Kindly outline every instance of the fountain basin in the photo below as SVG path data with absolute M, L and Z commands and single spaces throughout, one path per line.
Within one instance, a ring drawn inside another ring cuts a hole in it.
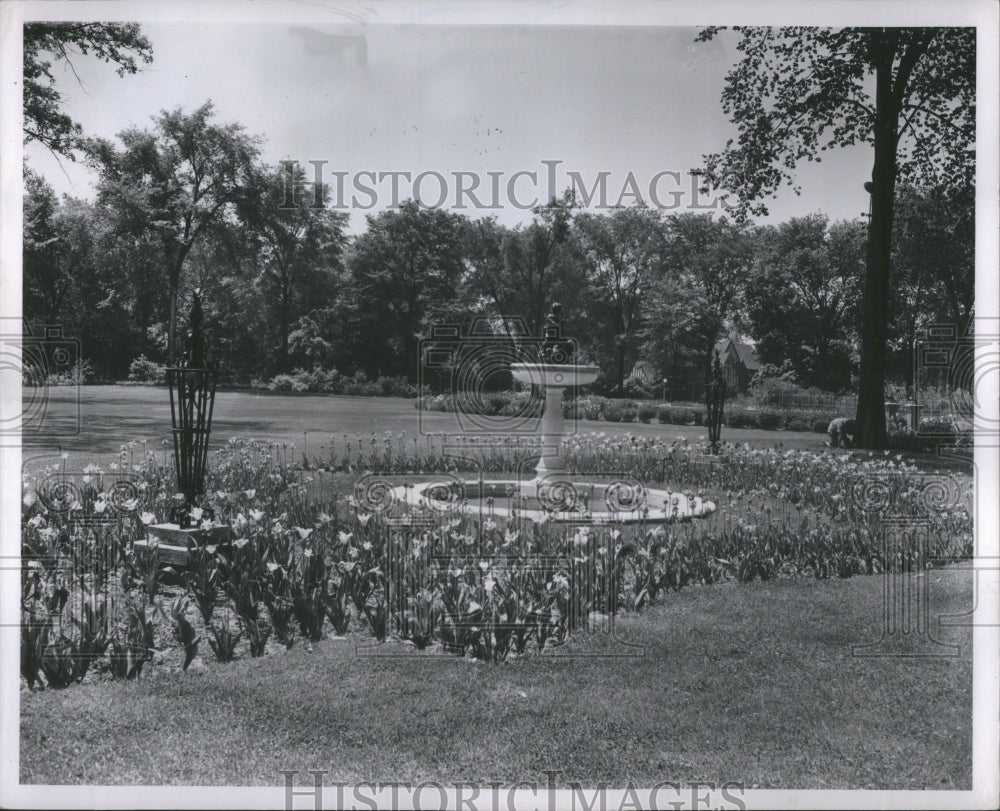
M 717 507 L 713 501 L 666 490 L 641 488 L 636 482 L 618 481 L 598 482 L 561 476 L 553 479 L 515 480 L 441 480 L 393 488 L 392 501 L 403 508 L 438 514 L 455 513 L 507 519 L 516 518 L 538 522 L 612 524 L 665 523 L 709 516 Z

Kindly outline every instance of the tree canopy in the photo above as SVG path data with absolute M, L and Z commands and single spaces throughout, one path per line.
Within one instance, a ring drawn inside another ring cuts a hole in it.
M 753 276 L 745 285 L 751 334 L 756 340 L 757 352 L 761 362 L 779 367 L 786 363 L 794 371 L 796 380 L 806 387 L 825 388 L 833 381 L 850 382 L 857 348 L 856 327 L 864 256 L 865 230 L 861 222 L 839 222 L 831 225 L 824 215 L 816 214 L 761 229 Z
M 74 60 L 78 56 L 92 56 L 115 65 L 119 76 L 137 73 L 140 63 L 149 64 L 152 60 L 152 47 L 137 23 L 44 23 L 32 22 L 24 25 L 23 77 L 24 133 L 26 141 L 38 141 L 54 152 L 73 159 L 75 150 L 81 148 L 82 128 L 64 111 L 64 100 L 53 74 L 54 64 L 62 63 L 76 75 Z
M 862 143 L 873 145 L 873 174 L 865 186 L 872 198 L 862 306 L 861 350 L 857 420 L 862 447 L 881 447 L 886 441 L 884 410 L 895 187 L 899 180 L 934 187 L 970 186 L 974 183 L 976 31 L 971 28 L 873 28 L 737 27 L 739 59 L 726 76 L 722 107 L 737 126 L 738 136 L 728 141 L 723 151 L 704 155 L 706 183 L 738 193 L 737 216 L 767 213 L 765 198 L 786 183 L 794 185 L 794 171 L 801 161 L 820 160 L 825 150 Z M 720 28 L 706 28 L 699 37 L 703 42 L 719 35 Z
M 255 185 L 260 138 L 246 134 L 240 123 L 218 124 L 210 120 L 215 112 L 211 100 L 189 114 L 180 109 L 161 112 L 154 120 L 153 130 L 132 127 L 119 134 L 122 147 L 108 140 L 94 139 L 88 143 L 88 152 L 99 173 L 98 198 L 102 205 L 115 209 L 117 226 L 130 234 L 150 237 L 159 245 L 167 275 L 170 296 L 169 351 L 172 356 L 176 348 L 176 301 L 185 261 L 197 241 L 223 218 L 235 216 L 239 205 Z
M 777 368 L 790 381 L 842 393 L 856 377 L 865 221 L 830 223 L 819 213 L 774 226 L 748 226 L 694 212 L 666 217 L 641 207 L 600 213 L 566 209 L 518 229 L 425 208 L 413 201 L 370 217 L 365 232 L 349 236 L 343 214 L 303 198 L 296 209 L 281 208 L 282 171 L 254 161 L 240 200 L 206 224 L 188 252 L 176 289 L 182 312 L 188 290 L 201 287 L 212 354 L 228 380 L 242 383 L 284 375 L 320 375 L 311 379 L 418 379 L 418 347 L 436 324 L 468 325 L 480 318 L 501 338 L 512 316 L 521 319 L 531 335 L 540 335 L 533 290 L 563 304 L 563 334 L 575 340 L 583 362 L 595 362 L 603 369 L 596 391 L 697 399 L 717 341 L 731 334 L 754 340 L 766 374 Z M 155 209 L 143 208 L 151 190 L 145 185 L 113 184 L 96 202 L 57 197 L 43 178 L 28 172 L 24 200 L 24 313 L 35 324 L 61 323 L 83 342 L 83 351 L 103 379 L 123 379 L 136 358 L 167 363 L 171 281 L 163 241 L 173 221 L 146 220 Z M 973 289 L 968 260 L 973 248 L 971 197 L 908 186 L 900 187 L 889 337 L 892 380 L 911 383 L 914 329 L 971 309 Z M 491 373 L 487 390 L 511 386 L 509 375 Z M 447 370 L 422 378 L 432 385 L 448 385 Z M 646 384 L 629 374 L 640 360 L 645 370 Z M 507 342 L 486 365 L 510 358 Z
M 921 186 L 962 186 L 974 183 L 976 30 L 969 28 L 940 28 L 890 29 L 790 27 L 737 27 L 739 60 L 727 74 L 721 106 L 737 127 L 738 137 L 727 142 L 724 150 L 705 155 L 706 182 L 736 193 L 738 215 L 767 214 L 766 199 L 786 184 L 796 189 L 795 170 L 802 161 L 821 161 L 823 151 L 860 144 L 875 145 L 877 119 L 897 118 L 892 138 L 899 181 Z M 884 101 L 877 98 L 874 73 L 881 67 L 890 74 Z M 697 39 L 705 42 L 719 35 L 723 28 L 712 27 L 704 29 Z

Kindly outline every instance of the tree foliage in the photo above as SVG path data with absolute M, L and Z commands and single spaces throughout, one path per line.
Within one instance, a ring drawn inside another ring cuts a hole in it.
M 795 168 L 803 161 L 820 160 L 823 150 L 857 144 L 873 146 L 873 173 L 866 187 L 871 195 L 871 212 L 862 309 L 861 350 L 857 420 L 862 447 L 879 447 L 885 443 L 884 393 L 888 334 L 893 212 L 897 180 L 938 187 L 971 186 L 974 179 L 976 34 L 973 28 L 737 28 L 739 59 L 727 75 L 721 104 L 739 130 L 722 151 L 704 156 L 707 184 L 737 192 L 739 216 L 767 213 L 763 199 L 786 183 L 793 184 Z M 719 34 L 719 28 L 707 28 L 698 37 L 707 41 Z
M 861 222 L 841 222 L 830 225 L 826 217 L 819 214 L 790 220 L 777 226 L 766 226 L 757 233 L 757 257 L 752 278 L 746 283 L 749 330 L 756 343 L 758 356 L 762 363 L 780 367 L 787 363 L 800 385 L 834 391 L 845 389 L 851 384 L 857 354 L 857 318 L 864 259 L 865 229 Z
M 348 316 L 355 338 L 353 350 L 361 366 L 370 377 L 382 374 L 415 376 L 418 366 L 418 345 L 433 324 L 455 320 L 458 294 L 465 268 L 464 253 L 466 222 L 462 217 L 437 209 L 428 209 L 409 199 L 397 208 L 368 217 L 367 230 L 353 244 L 348 260 L 349 290 Z M 384 339 L 378 343 L 369 339 L 375 333 Z
M 899 181 L 922 186 L 967 186 L 974 181 L 975 118 L 975 30 L 970 28 L 887 29 L 790 27 L 737 27 L 739 60 L 727 74 L 721 107 L 737 126 L 738 136 L 728 141 L 725 150 L 705 156 L 706 182 L 736 193 L 738 214 L 768 214 L 766 200 L 786 184 L 796 189 L 795 170 L 802 161 L 821 161 L 823 151 L 860 144 L 875 144 L 875 126 L 878 112 L 873 77 L 880 62 L 887 62 L 891 72 L 889 107 L 882 115 L 902 117 L 893 137 Z M 710 26 L 698 36 L 700 42 L 719 36 L 721 28 Z
M 253 189 L 260 139 L 246 134 L 242 126 L 236 123 L 220 125 L 210 121 L 215 110 L 210 100 L 188 115 L 180 108 L 159 113 L 152 130 L 132 127 L 119 134 L 121 148 L 109 141 L 96 139 L 87 144 L 91 159 L 99 171 L 98 198 L 101 205 L 113 210 L 115 223 L 124 233 L 152 239 L 158 244 L 167 276 L 170 307 L 168 334 L 170 357 L 176 350 L 176 307 L 185 261 L 197 241 L 221 220 L 233 217 L 249 189 Z
M 893 280 L 890 305 L 888 369 L 890 373 L 909 387 L 913 384 L 913 342 L 924 335 L 926 328 L 932 324 L 950 324 L 962 335 L 973 315 L 975 286 L 975 190 L 966 186 L 923 188 L 905 185 L 898 188 L 894 225 L 892 265 Z
M 568 191 L 562 198 L 536 208 L 532 222 L 528 226 L 509 229 L 499 227 L 493 219 L 472 224 L 470 235 L 473 247 L 468 265 L 467 284 L 470 296 L 475 297 L 483 310 L 501 319 L 522 318 L 530 335 L 540 337 L 546 316 L 553 302 L 560 301 L 571 314 L 577 312 L 577 300 L 584 292 L 581 288 L 579 244 L 572 230 L 575 201 Z M 574 326 L 571 315 L 565 325 L 569 330 Z
M 712 361 L 715 343 L 739 315 L 739 306 L 752 263 L 752 250 L 746 227 L 722 217 L 717 219 L 708 214 L 685 213 L 668 220 L 666 261 L 670 270 L 690 293 L 688 297 L 691 314 L 687 330 L 700 355 L 700 361 L 706 374 Z
M 170 174 L 156 137 L 136 137 L 102 167 L 102 193 L 96 202 L 57 197 L 42 177 L 26 173 L 24 208 L 24 313 L 34 325 L 59 323 L 82 342 L 83 354 L 104 379 L 121 379 L 141 354 L 155 363 L 167 363 L 171 286 L 167 247 L 183 233 L 185 212 L 196 210 L 190 221 L 202 223 L 175 280 L 180 302 L 194 286 L 202 289 L 209 346 L 227 381 L 244 383 L 302 369 L 312 381 L 401 375 L 414 382 L 420 368 L 419 348 L 434 326 L 485 320 L 495 337 L 504 335 L 502 316 L 516 316 L 542 334 L 536 299 L 563 302 L 563 335 L 575 339 L 583 362 L 597 362 L 605 373 L 595 386 L 600 393 L 634 393 L 628 373 L 639 359 L 656 377 L 651 394 L 698 400 L 717 340 L 733 332 L 754 337 L 762 360 L 808 384 L 840 390 L 856 369 L 865 223 L 830 223 L 820 214 L 776 226 L 757 228 L 695 212 L 666 217 L 642 208 L 580 213 L 567 199 L 541 208 L 529 225 L 513 228 L 422 207 L 414 202 L 369 217 L 364 232 L 348 237 L 344 215 L 304 199 L 285 209 L 281 172 L 248 155 L 245 179 L 215 211 L 197 194 L 199 208 L 164 178 L 196 175 Z M 890 343 L 895 380 L 911 375 L 913 326 L 969 313 L 972 300 L 973 211 L 972 194 L 904 186 L 899 189 Z M 511 380 L 499 369 L 511 359 L 508 341 L 481 362 L 490 375 L 483 388 L 506 388 Z M 448 369 L 424 381 L 450 388 Z
M 247 226 L 244 232 L 254 241 L 257 272 L 255 283 L 258 292 L 273 310 L 277 329 L 278 371 L 289 371 L 289 343 L 293 327 L 300 318 L 331 304 L 342 275 L 346 236 L 347 214 L 329 208 L 329 187 L 323 186 L 319 206 L 312 197 L 302 196 L 287 205 L 285 193 L 289 178 L 284 166 L 256 172 L 238 207 Z M 301 183 L 306 175 L 300 167 L 291 178 Z
M 78 56 L 91 56 L 115 65 L 119 76 L 137 73 L 140 63 L 149 64 L 152 60 L 152 46 L 135 22 L 122 24 L 86 22 L 76 23 L 61 22 L 53 23 L 32 22 L 24 25 L 23 75 L 24 133 L 26 141 L 38 141 L 54 152 L 73 159 L 73 151 L 81 147 L 82 129 L 64 110 L 63 97 L 57 86 L 53 71 L 56 64 L 62 64 L 76 74 L 74 59 Z
M 587 308 L 597 349 L 593 354 L 617 394 L 622 396 L 625 377 L 638 359 L 639 338 L 647 291 L 656 274 L 663 272 L 664 250 L 663 226 L 658 212 L 647 208 L 617 208 L 607 215 L 581 214 L 576 218 L 574 224 L 583 254 L 586 259 L 590 291 Z

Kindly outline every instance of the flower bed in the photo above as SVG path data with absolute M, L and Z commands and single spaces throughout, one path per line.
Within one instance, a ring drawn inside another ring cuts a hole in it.
M 640 610 L 670 590 L 729 579 L 743 582 L 785 576 L 844 577 L 972 555 L 971 482 L 966 478 L 920 472 L 897 456 L 866 458 L 728 445 L 715 458 L 691 442 L 596 435 L 574 437 L 565 448 L 571 473 L 594 476 L 627 475 L 631 480 L 710 496 L 720 507 L 710 518 L 667 525 L 570 526 L 478 513 L 425 510 L 402 516 L 381 498 L 398 478 L 475 468 L 509 475 L 530 460 L 534 444 L 505 437 L 475 437 L 457 457 L 445 453 L 445 437 L 333 437 L 328 458 L 289 463 L 286 449 L 235 440 L 216 456 L 208 481 L 209 500 L 218 520 L 232 526 L 236 539 L 229 547 L 204 547 L 184 572 L 158 565 L 155 552 L 131 545 L 146 525 L 167 516 L 173 491 L 172 473 L 150 453 L 134 465 L 123 455 L 115 472 L 91 468 L 81 481 L 59 485 L 59 466 L 24 482 L 22 517 L 23 590 L 22 672 L 28 682 L 64 686 L 96 673 L 134 679 L 164 646 L 183 649 L 186 668 L 205 640 L 219 662 L 350 632 L 496 661 L 565 644 L 573 632 L 624 611 Z M 886 539 L 883 518 L 894 515 L 922 518 L 920 533 Z

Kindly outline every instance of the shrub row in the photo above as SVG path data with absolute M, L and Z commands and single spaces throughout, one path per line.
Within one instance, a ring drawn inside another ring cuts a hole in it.
M 425 394 L 417 397 L 415 405 L 418 410 L 445 412 L 453 412 L 460 411 L 465 414 L 474 414 L 486 416 L 540 416 L 542 409 L 542 401 L 540 397 L 534 397 L 528 392 L 484 392 L 484 393 L 436 394 Z M 566 409 L 568 404 L 564 403 L 564 415 L 570 416 L 572 412 Z
M 147 359 L 144 354 L 132 361 L 129 368 L 129 372 L 128 381 L 133 383 L 154 384 L 164 384 L 166 381 L 166 365 Z
M 314 369 L 310 370 L 296 369 L 292 373 L 276 375 L 268 381 L 258 380 L 252 382 L 253 388 L 265 388 L 271 391 L 323 393 L 358 396 L 403 397 L 412 398 L 417 396 L 417 387 L 402 376 L 381 376 L 372 382 L 360 371 L 351 377 L 340 374 L 337 370 Z
M 26 353 L 21 369 L 22 377 L 22 385 L 26 388 L 83 385 L 100 382 L 93 369 L 91 362 L 87 359 L 78 359 L 70 365 L 48 369 L 46 363 L 31 363 Z
M 574 399 L 563 399 L 563 410 L 565 418 L 622 423 L 656 421 L 662 424 L 687 425 L 704 425 L 706 417 L 706 407 L 698 404 L 678 404 L 662 405 L 629 399 L 608 398 L 596 395 L 585 395 Z M 455 411 L 460 408 L 463 413 L 493 416 L 535 416 L 540 413 L 541 399 L 526 392 L 496 392 L 473 395 L 458 395 L 460 402 L 456 403 L 456 394 L 425 395 L 417 398 L 416 408 L 431 411 Z M 831 420 L 836 415 L 819 415 L 814 412 L 804 412 L 770 409 L 749 409 L 738 405 L 724 409 L 724 423 L 726 427 L 825 433 Z
M 733 428 L 751 428 L 769 430 L 786 430 L 791 431 L 825 433 L 831 420 L 837 415 L 818 415 L 813 412 L 804 412 L 785 410 L 764 409 L 756 410 L 735 408 L 725 410 L 725 426 Z
M 939 446 L 944 445 L 971 448 L 973 443 L 973 436 L 971 430 L 958 424 L 948 415 L 925 418 L 920 421 L 919 433 L 903 427 L 890 427 L 888 438 L 890 448 L 894 450 L 935 452 Z

